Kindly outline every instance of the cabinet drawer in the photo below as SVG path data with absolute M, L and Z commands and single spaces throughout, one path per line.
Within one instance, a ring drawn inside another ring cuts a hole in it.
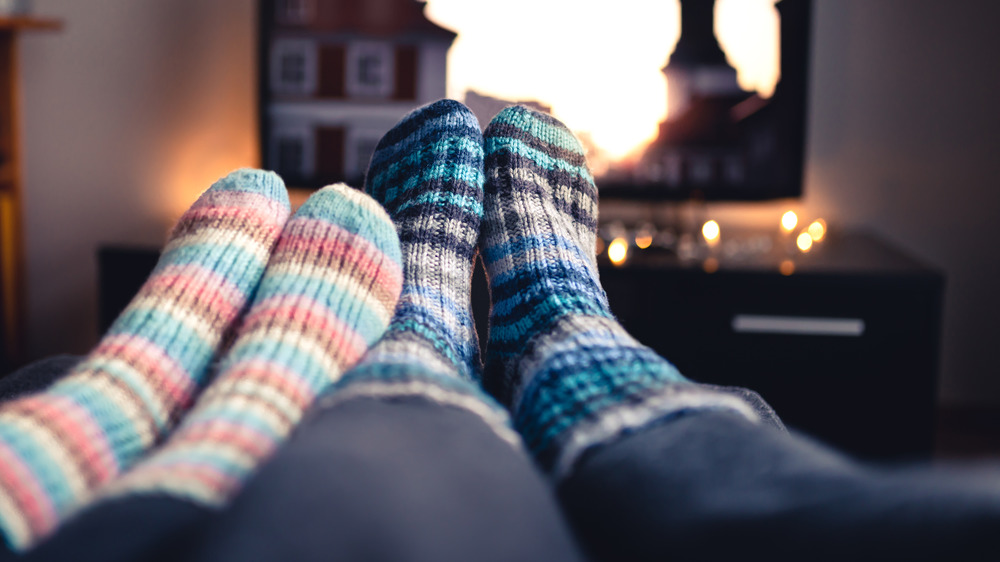
M 789 424 L 858 455 L 875 458 L 921 457 L 929 454 L 931 446 L 941 286 L 933 281 L 887 276 L 794 275 L 790 277 L 764 274 L 724 272 L 713 274 L 688 270 L 602 270 L 602 279 L 614 312 L 633 336 L 673 362 L 685 375 L 700 382 L 745 386 L 760 392 Z

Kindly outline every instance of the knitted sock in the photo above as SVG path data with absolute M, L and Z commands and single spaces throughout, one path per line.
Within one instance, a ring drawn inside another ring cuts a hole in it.
M 478 412 L 506 439 L 516 439 L 506 423 L 506 414 L 478 388 L 481 369 L 478 341 L 470 304 L 471 279 L 482 212 L 482 137 L 476 118 L 464 105 L 452 100 L 442 100 L 412 111 L 381 139 L 372 158 L 365 188 L 387 208 L 399 233 L 403 258 L 404 285 L 397 311 L 386 334 L 345 378 L 329 400 L 345 400 L 356 395 L 375 396 L 415 395 Z
M 166 433 L 190 404 L 225 334 L 230 330 L 259 281 L 272 248 L 290 211 L 284 184 L 275 174 L 241 169 L 218 181 L 182 216 L 150 278 L 94 350 L 72 373 L 44 392 L 4 404 L 0 412 L 0 529 L 9 546 L 19 551 L 45 535 L 96 489 L 126 469 Z
M 159 494 L 181 498 L 209 507 L 222 507 L 236 493 L 253 470 L 281 444 L 319 394 L 362 356 L 369 346 L 384 333 L 395 308 L 402 285 L 399 244 L 392 222 L 378 203 L 364 193 L 342 184 L 327 187 L 312 195 L 287 224 L 278 241 L 255 298 L 229 354 L 224 358 L 219 374 L 165 444 L 105 490 L 103 496 L 120 497 L 132 494 Z
M 482 243 L 482 253 L 488 276 L 492 301 L 485 381 L 487 388 L 512 408 L 515 427 L 542 466 L 561 478 L 584 450 L 644 424 L 694 408 L 731 408 L 753 418 L 753 411 L 737 398 L 707 390 L 687 380 L 668 362 L 634 340 L 613 317 L 598 278 L 595 251 L 597 216 L 597 190 L 587 166 L 582 146 L 567 128 L 550 116 L 517 106 L 506 108 L 495 117 L 485 132 L 486 191 Z

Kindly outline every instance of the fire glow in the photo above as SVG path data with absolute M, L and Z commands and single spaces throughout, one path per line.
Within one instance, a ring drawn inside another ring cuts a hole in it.
M 436 23 L 460 33 L 449 54 L 449 96 L 459 100 L 470 89 L 507 99 L 533 99 L 552 106 L 554 114 L 574 131 L 586 133 L 597 147 L 612 160 L 622 160 L 641 149 L 657 136 L 657 126 L 667 115 L 667 83 L 661 71 L 680 35 L 680 4 L 678 0 L 620 0 L 613 2 L 582 1 L 569 10 L 564 0 L 508 0 L 501 11 L 492 5 L 464 0 L 428 0 L 427 13 Z M 767 98 L 772 94 L 779 78 L 779 17 L 773 0 L 717 0 L 714 27 L 720 43 L 738 73 L 739 86 Z M 513 60 L 518 61 L 517 74 L 495 71 Z M 586 80 L 586 87 L 570 77 L 594 76 L 598 78 Z M 520 29 L 519 41 L 510 41 L 510 29 Z

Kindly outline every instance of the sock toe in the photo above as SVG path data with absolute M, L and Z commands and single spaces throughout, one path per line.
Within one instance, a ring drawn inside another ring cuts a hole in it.
M 379 141 L 372 157 L 365 183 L 365 191 L 385 206 L 395 220 L 398 213 L 412 206 L 416 197 L 428 191 L 428 184 L 449 184 L 450 190 L 474 199 L 476 190 L 463 189 L 463 184 L 482 190 L 482 135 L 475 115 L 465 106 L 457 101 L 445 99 L 415 110 L 408 114 Z
M 359 190 L 342 183 L 327 186 L 316 192 L 308 199 L 296 213 L 296 217 L 317 218 L 325 219 L 334 218 L 340 227 L 369 241 L 396 263 L 402 262 L 396 229 L 386 210 L 375 200 Z

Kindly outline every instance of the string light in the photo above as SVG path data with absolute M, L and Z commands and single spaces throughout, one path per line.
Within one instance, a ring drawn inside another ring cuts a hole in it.
M 718 223 L 714 220 L 709 220 L 702 226 L 702 234 L 709 246 L 715 246 L 719 240 L 721 231 Z
M 793 211 L 789 210 L 781 216 L 781 225 L 785 232 L 790 232 L 795 229 L 798 222 L 798 217 Z
M 807 231 L 814 242 L 818 242 L 824 239 L 827 230 L 826 223 L 823 219 L 817 219 L 808 226 Z
M 628 245 L 624 238 L 618 237 L 611 242 L 608 247 L 608 256 L 610 260 L 614 265 L 619 266 L 623 264 L 627 256 L 628 249 Z
M 813 243 L 813 239 L 808 232 L 804 231 L 797 236 L 796 243 L 797 247 L 804 253 L 809 252 L 812 247 Z

